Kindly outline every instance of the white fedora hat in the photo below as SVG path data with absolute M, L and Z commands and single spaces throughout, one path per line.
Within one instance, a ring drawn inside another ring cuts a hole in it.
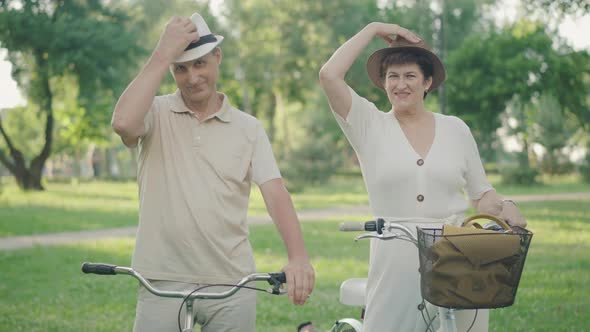
M 188 45 L 183 54 L 176 59 L 175 63 L 185 62 L 197 59 L 207 54 L 220 44 L 223 41 L 224 37 L 220 35 L 216 35 L 212 34 L 207 24 L 201 15 L 195 12 L 191 17 L 191 21 L 196 25 L 199 36 L 199 40 Z

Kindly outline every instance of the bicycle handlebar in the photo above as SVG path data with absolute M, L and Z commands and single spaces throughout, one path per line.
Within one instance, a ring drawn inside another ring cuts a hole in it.
M 362 231 L 375 232 L 378 234 L 367 233 L 356 237 L 355 241 L 368 238 L 374 238 L 382 240 L 405 239 L 415 244 L 417 243 L 416 236 L 411 232 L 409 228 L 397 222 L 391 221 L 386 221 L 379 217 L 378 219 L 365 222 L 344 222 L 340 224 L 339 231 Z M 395 229 L 401 231 L 403 234 L 394 233 Z M 398 221 L 404 221 L 403 219 Z
M 86 273 L 104 275 L 113 275 L 117 274 L 116 270 L 117 266 L 109 264 L 97 263 L 88 263 L 86 262 L 82 264 L 82 272 Z
M 281 284 L 286 283 L 286 277 L 284 272 L 272 273 L 253 273 L 243 278 L 231 288 L 222 292 L 193 292 L 167 291 L 163 291 L 152 286 L 150 282 L 147 280 L 138 272 L 129 267 L 125 267 L 109 264 L 84 262 L 82 265 L 82 272 L 87 273 L 103 275 L 109 275 L 124 274 L 129 275 L 135 278 L 149 291 L 153 294 L 158 296 L 176 298 L 201 299 L 224 299 L 236 293 L 240 288 L 248 283 L 255 281 L 266 281 L 274 287 L 267 290 L 268 293 L 277 295 L 284 294 L 285 290 L 278 288 Z
M 367 231 L 372 232 L 376 231 L 381 235 L 384 224 L 384 220 L 380 218 L 378 219 L 365 222 L 344 222 L 340 224 L 339 230 L 347 232 L 348 231 Z

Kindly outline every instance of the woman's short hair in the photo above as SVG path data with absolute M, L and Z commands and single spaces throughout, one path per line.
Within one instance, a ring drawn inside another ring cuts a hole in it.
M 409 50 L 406 50 L 398 52 L 394 52 L 385 56 L 381 63 L 381 71 L 380 69 L 381 78 L 384 79 L 387 70 L 391 65 L 412 64 L 417 64 L 421 71 L 424 76 L 425 80 L 433 76 L 434 67 L 432 62 L 430 58 L 422 53 L 417 51 Z

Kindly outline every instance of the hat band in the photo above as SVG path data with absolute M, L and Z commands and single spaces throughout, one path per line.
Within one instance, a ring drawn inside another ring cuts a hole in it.
M 195 48 L 208 43 L 212 43 L 217 41 L 217 38 L 212 34 L 207 34 L 209 35 L 200 36 L 199 40 L 195 42 L 191 43 L 186 47 L 185 51 Z

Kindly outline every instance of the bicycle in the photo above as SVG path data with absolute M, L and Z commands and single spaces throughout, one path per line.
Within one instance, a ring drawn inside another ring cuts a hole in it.
M 423 263 L 424 255 L 422 251 L 426 249 L 426 241 L 430 246 L 443 236 L 441 229 L 424 229 L 417 227 L 418 237 L 407 227 L 400 223 L 407 222 L 431 222 L 435 221 L 444 224 L 457 224 L 458 219 L 454 216 L 443 219 L 419 218 L 407 218 L 391 219 L 387 221 L 382 218 L 365 222 L 346 222 L 340 224 L 340 231 L 365 231 L 370 232 L 355 237 L 355 241 L 373 238 L 381 240 L 405 240 L 417 246 L 420 252 L 421 276 L 424 271 Z M 362 321 L 364 315 L 365 305 L 365 290 L 368 278 L 352 278 L 342 282 L 340 290 L 340 301 L 343 305 L 362 307 L 361 320 L 346 318 L 337 320 L 328 332 L 363 332 Z M 461 309 L 439 306 L 438 311 L 439 325 L 442 332 L 457 332 L 455 312 Z M 521 236 L 521 247 L 524 255 L 520 264 L 520 271 L 517 271 L 517 279 L 520 279 L 523 263 L 533 234 L 522 228 L 515 228 L 514 234 Z M 483 229 L 506 232 L 509 226 L 494 217 L 494 222 L 486 224 Z M 431 317 L 427 312 L 424 318 L 427 325 L 426 331 L 431 331 L 435 320 L 437 316 Z M 476 215 L 469 218 L 474 219 L 478 217 L 493 217 L 488 215 Z M 426 306 L 424 301 L 419 308 L 423 312 Z M 468 331 L 472 328 L 477 317 L 477 312 Z M 517 281 L 512 296 L 516 295 Z M 494 306 L 485 306 L 484 308 L 494 308 Z M 513 299 L 511 303 L 502 306 L 512 305 Z
M 282 295 L 287 292 L 280 286 L 286 282 L 286 277 L 284 272 L 270 273 L 254 273 L 244 277 L 234 285 L 221 285 L 215 284 L 202 286 L 190 292 L 172 291 L 165 291 L 156 288 L 138 272 L 129 267 L 119 266 L 101 263 L 90 263 L 86 262 L 82 264 L 82 272 L 86 273 L 102 275 L 115 275 L 119 274 L 132 276 L 139 281 L 142 286 L 146 288 L 149 292 L 157 296 L 172 298 L 182 298 L 183 300 L 179 308 L 178 321 L 179 332 L 189 332 L 193 331 L 193 302 L 197 299 L 224 299 L 230 297 L 241 289 L 246 288 L 269 293 L 275 295 Z M 222 292 L 199 292 L 200 290 L 211 286 L 232 286 L 232 288 Z M 256 281 L 266 281 L 273 287 L 265 290 L 245 285 Z M 186 304 L 184 319 L 181 319 L 181 309 Z M 181 327 L 181 321 L 185 322 Z

